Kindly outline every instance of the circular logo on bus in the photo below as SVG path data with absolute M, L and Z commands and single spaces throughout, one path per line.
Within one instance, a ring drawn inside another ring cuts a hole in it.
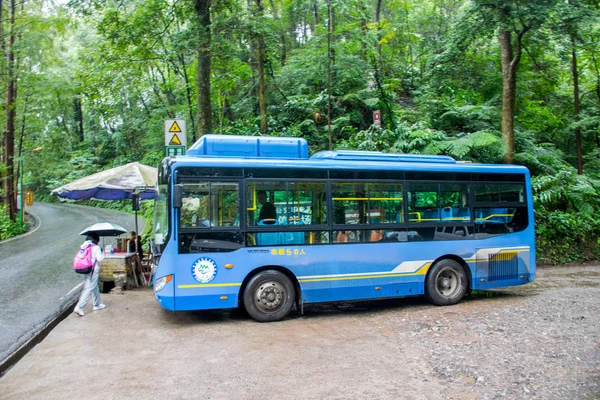
M 211 281 L 216 277 L 217 273 L 217 265 L 215 261 L 207 257 L 203 257 L 198 259 L 193 263 L 192 268 L 192 274 L 195 279 L 200 283 L 207 283 Z

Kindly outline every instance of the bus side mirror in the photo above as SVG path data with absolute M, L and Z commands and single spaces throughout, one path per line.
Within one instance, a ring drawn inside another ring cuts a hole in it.
M 174 185 L 173 198 L 173 207 L 176 208 L 180 208 L 182 207 L 183 189 L 183 184 L 176 184 Z

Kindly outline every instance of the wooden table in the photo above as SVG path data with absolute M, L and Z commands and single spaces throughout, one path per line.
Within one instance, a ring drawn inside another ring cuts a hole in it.
M 104 282 L 114 282 L 114 286 L 117 290 L 128 289 L 138 286 L 136 277 L 135 277 L 137 261 L 136 253 L 116 253 L 114 254 L 105 254 L 105 258 L 100 264 L 99 283 L 101 291 L 104 292 Z

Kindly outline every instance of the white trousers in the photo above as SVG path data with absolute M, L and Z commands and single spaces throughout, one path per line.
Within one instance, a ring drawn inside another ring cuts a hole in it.
M 85 277 L 84 286 L 82 291 L 78 302 L 76 308 L 83 310 L 87 304 L 91 297 L 93 297 L 93 305 L 98 306 L 101 304 L 100 295 L 98 284 L 100 268 L 97 264 L 92 273 L 86 274 Z

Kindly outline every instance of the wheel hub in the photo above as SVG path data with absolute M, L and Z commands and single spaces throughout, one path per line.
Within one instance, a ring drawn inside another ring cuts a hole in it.
M 448 297 L 452 296 L 459 288 L 459 277 L 455 271 L 451 269 L 445 269 L 438 274 L 436 287 L 439 294 Z
M 272 312 L 278 310 L 284 303 L 284 289 L 279 283 L 275 282 L 267 282 L 256 289 L 256 297 L 257 305 L 260 310 L 264 312 Z

